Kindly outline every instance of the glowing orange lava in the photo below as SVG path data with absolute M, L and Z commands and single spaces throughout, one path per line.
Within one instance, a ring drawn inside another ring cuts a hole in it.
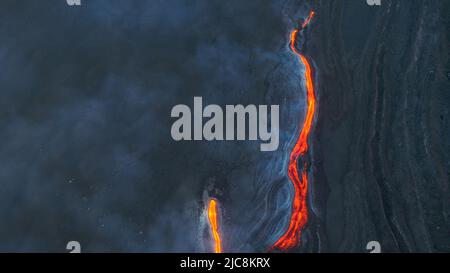
M 301 132 L 291 153 L 288 168 L 288 175 L 294 187 L 294 197 L 292 205 L 292 212 L 289 226 L 287 230 L 273 245 L 272 249 L 278 248 L 280 250 L 285 251 L 295 247 L 299 244 L 301 235 L 302 228 L 306 225 L 308 218 L 308 214 L 306 200 L 308 181 L 307 164 L 303 166 L 300 179 L 298 167 L 298 159 L 306 154 L 308 150 L 308 139 L 311 129 L 315 112 L 316 102 L 313 79 L 312 73 L 313 73 L 310 63 L 307 58 L 296 49 L 295 44 L 298 35 L 301 29 L 296 29 L 291 33 L 290 40 L 290 49 L 298 56 L 305 67 L 305 71 L 304 75 L 306 83 L 307 97 L 307 109 Z M 312 10 L 308 17 L 302 25 L 302 29 L 308 25 L 315 14 Z
M 214 198 L 209 201 L 208 212 L 208 217 L 211 229 L 212 234 L 215 242 L 215 253 L 221 253 L 222 251 L 221 237 L 219 232 L 218 223 L 218 217 L 217 202 Z
M 306 27 L 310 22 L 314 16 L 315 14 L 315 12 L 314 11 L 310 11 L 310 13 L 308 17 L 304 22 L 302 25 L 302 29 Z

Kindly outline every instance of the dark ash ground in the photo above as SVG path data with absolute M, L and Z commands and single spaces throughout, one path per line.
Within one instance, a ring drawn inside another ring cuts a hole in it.
M 118 1 L 86 0 L 81 7 L 68 7 L 64 1 L 27 1 L 5 0 L 0 3 L 0 66 L 0 182 L 0 252 L 66 252 L 67 241 L 78 240 L 84 252 L 182 252 L 211 251 L 210 238 L 202 216 L 205 198 L 212 195 L 219 199 L 222 210 L 222 228 L 225 252 L 265 251 L 284 230 L 289 216 L 291 190 L 285 166 L 292 142 L 303 116 L 305 99 L 301 79 L 301 68 L 287 47 L 288 33 L 313 9 L 318 13 L 306 34 L 303 49 L 315 65 L 319 107 L 311 142 L 313 163 L 309 201 L 311 218 L 296 252 L 366 252 L 366 242 L 378 240 L 384 252 L 450 252 L 450 115 L 450 17 L 450 2 L 445 0 L 383 0 L 381 7 L 370 7 L 362 0 L 282 1 L 166 1 Z M 205 104 L 280 104 L 280 149 L 273 153 L 260 153 L 258 142 L 174 142 L 170 136 L 170 109 L 178 103 L 192 105 L 193 96 L 202 96 Z

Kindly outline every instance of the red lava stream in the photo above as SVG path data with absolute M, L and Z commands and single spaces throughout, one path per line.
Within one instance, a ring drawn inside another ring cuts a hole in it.
M 308 140 L 311 130 L 315 113 L 316 105 L 316 101 L 313 78 L 313 73 L 311 65 L 307 57 L 302 54 L 295 46 L 298 35 L 303 29 L 307 27 L 315 15 L 314 11 L 311 11 L 308 17 L 299 29 L 296 29 L 291 33 L 289 46 L 292 51 L 300 60 L 305 68 L 304 76 L 307 95 L 307 109 L 305 118 L 302 124 L 302 129 L 298 138 L 290 154 L 288 169 L 288 176 L 294 188 L 294 197 L 292 203 L 292 208 L 289 226 L 285 233 L 272 245 L 271 250 L 278 249 L 282 251 L 287 251 L 298 246 L 300 241 L 302 230 L 307 223 L 308 219 L 307 200 L 308 178 L 308 166 L 306 162 L 301 169 L 301 175 L 298 166 L 298 161 L 308 153 Z M 217 202 L 218 201 L 210 198 L 208 208 L 208 218 L 215 245 L 214 251 L 217 253 L 222 253 L 222 241 L 219 229 Z
M 313 72 L 309 61 L 295 46 L 299 32 L 309 25 L 315 14 L 312 10 L 302 25 L 301 29 L 296 29 L 291 33 L 290 40 L 290 48 L 294 54 L 298 56 L 305 68 L 304 76 L 307 94 L 307 109 L 301 132 L 290 155 L 288 170 L 288 175 L 294 188 L 294 198 L 292 204 L 292 209 L 289 227 L 285 232 L 273 245 L 270 249 L 278 249 L 282 251 L 286 251 L 299 245 L 302 230 L 308 221 L 307 199 L 308 177 L 308 172 L 306 163 L 299 174 L 298 163 L 299 158 L 304 156 L 308 151 L 308 138 L 310 134 L 315 112 L 316 104 L 316 100 L 313 79 Z

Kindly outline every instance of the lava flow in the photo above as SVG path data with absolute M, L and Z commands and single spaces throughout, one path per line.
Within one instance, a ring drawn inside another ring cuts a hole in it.
M 218 215 L 217 202 L 214 198 L 209 201 L 208 212 L 208 217 L 211 229 L 211 232 L 213 236 L 215 243 L 215 253 L 220 253 L 222 252 L 221 239 L 218 226 Z
M 308 139 L 311 129 L 315 112 L 316 102 L 311 64 L 305 56 L 299 52 L 295 46 L 298 34 L 302 30 L 307 26 L 315 15 L 314 11 L 311 11 L 307 19 L 305 20 L 300 29 L 296 29 L 291 33 L 290 40 L 290 48 L 294 54 L 298 56 L 305 67 L 305 71 L 304 75 L 306 83 L 307 99 L 307 109 L 301 132 L 291 153 L 288 168 L 288 175 L 294 187 L 294 198 L 292 204 L 292 209 L 290 223 L 287 231 L 273 244 L 272 249 L 278 249 L 284 251 L 294 248 L 299 244 L 302 230 L 306 224 L 308 219 L 308 214 L 306 200 L 308 181 L 308 172 L 306 162 L 303 166 L 300 179 L 298 164 L 298 160 L 308 152 Z

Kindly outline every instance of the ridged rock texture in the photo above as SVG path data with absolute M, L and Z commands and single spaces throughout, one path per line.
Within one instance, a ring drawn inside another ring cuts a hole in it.
M 450 252 L 450 143 L 449 111 L 450 107 L 450 62 L 449 58 L 450 22 L 450 2 L 435 0 L 384 0 L 381 6 L 369 6 L 363 1 L 309 1 L 318 15 L 308 40 L 307 54 L 314 60 L 320 103 L 313 141 L 314 151 L 314 176 L 315 190 L 312 201 L 318 209 L 316 215 L 312 216 L 304 244 L 301 249 L 308 251 L 339 252 L 364 252 L 368 241 L 379 241 L 382 252 Z

